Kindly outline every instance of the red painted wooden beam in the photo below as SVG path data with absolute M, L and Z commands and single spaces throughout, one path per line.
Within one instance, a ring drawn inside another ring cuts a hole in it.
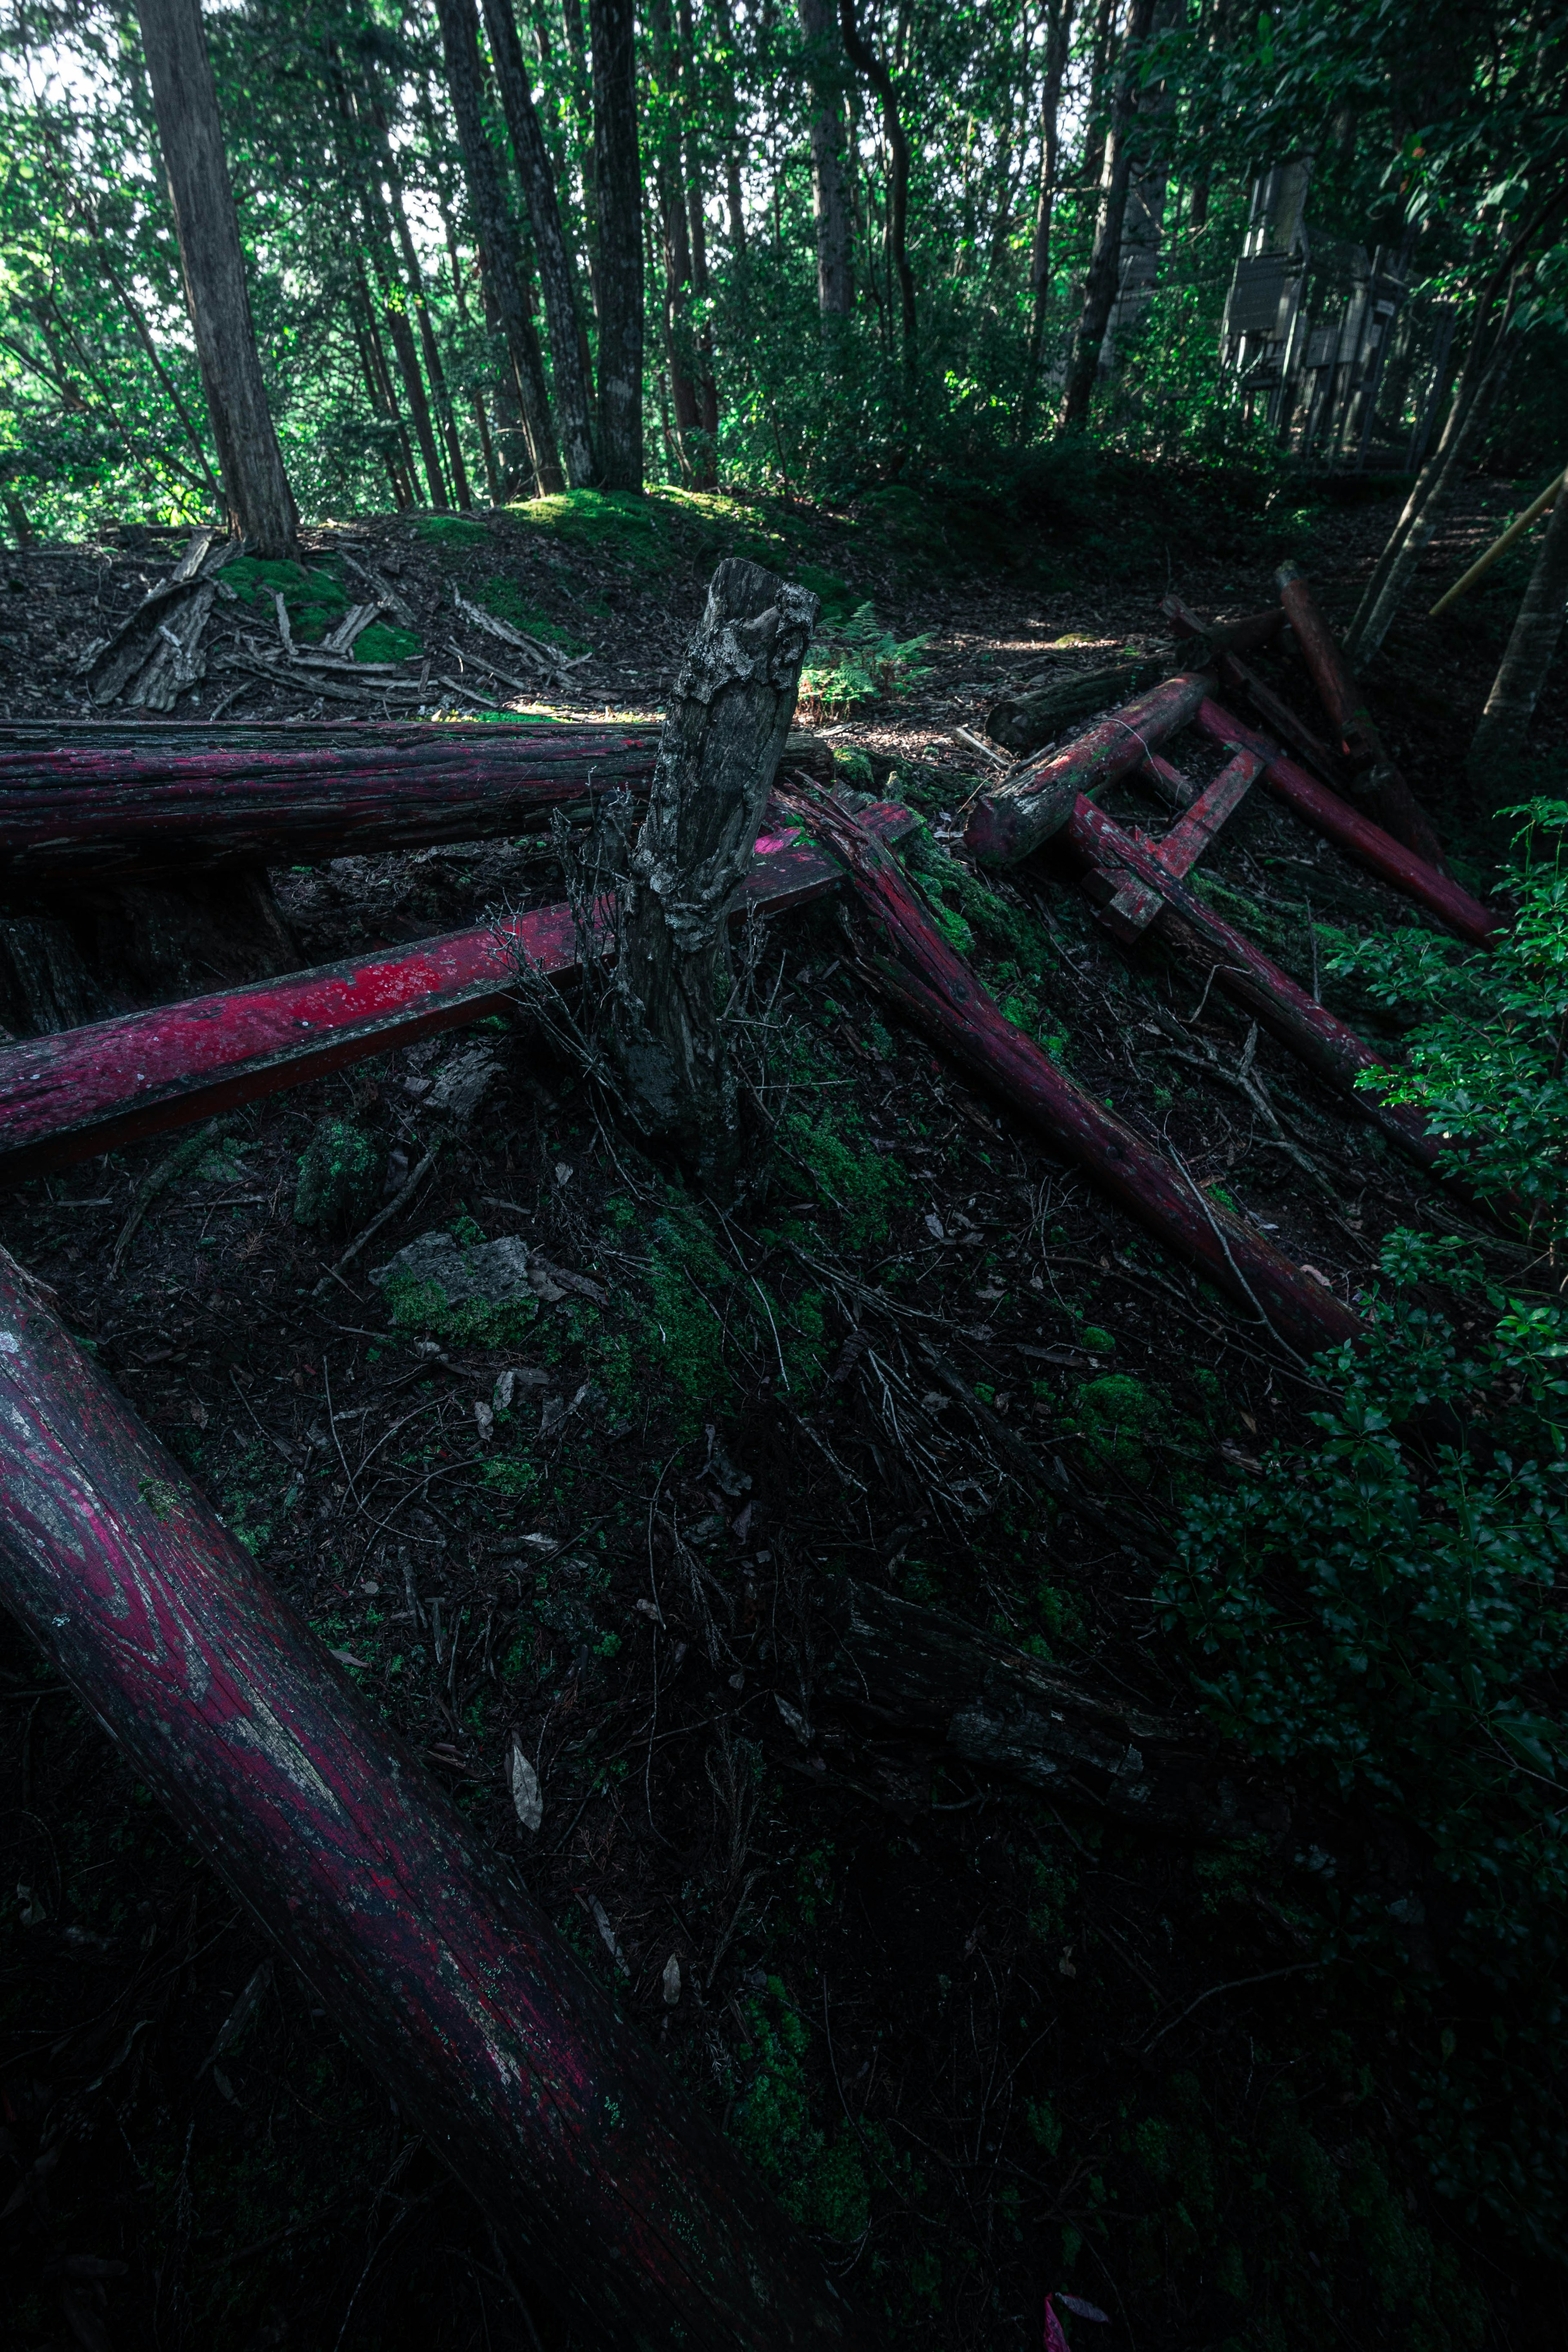
M 22 1042 L 0 1051 L 0 1181 L 13 1181 L 227 1109 L 447 1028 L 468 1024 L 512 1003 L 512 976 L 520 952 L 552 974 L 565 973 L 577 963 L 577 942 L 570 911 L 560 906 L 424 941 Z M 736 902 L 783 911 L 837 887 L 840 870 L 828 857 L 774 835 L 763 836 L 751 877 Z M 867 814 L 877 827 L 894 838 L 915 823 L 906 811 L 883 803 Z
M 1159 842 L 1144 844 L 1162 871 L 1177 880 L 1187 874 L 1247 794 L 1263 767 L 1259 757 L 1240 750 L 1190 806 L 1178 823 Z M 1159 914 L 1163 902 L 1158 890 L 1130 877 L 1119 883 L 1102 915 L 1110 929 L 1125 942 L 1132 941 Z
M 962 957 L 947 943 L 889 849 L 833 802 L 802 792 L 793 796 L 813 831 L 841 857 L 879 940 L 874 973 L 890 994 L 940 1045 L 996 1092 L 1169 1249 L 1199 1269 L 1247 1313 L 1262 1316 L 1278 1337 L 1305 1355 L 1363 1335 L 1361 1318 L 1273 1247 L 1258 1230 L 1220 1206 L 1129 1126 L 1064 1074 L 1037 1044 L 1008 1020 Z
M 1035 851 L 1065 823 L 1079 793 L 1089 792 L 1138 765 L 1160 743 L 1191 719 L 1215 683 L 1212 674 L 1198 671 L 1172 677 L 1104 719 L 1069 744 L 1021 766 L 976 801 L 966 825 L 966 844 L 985 864 L 1011 864 Z
M 1089 867 L 1086 886 L 1110 914 L 1125 894 L 1137 905 L 1153 899 L 1162 937 L 1215 974 L 1215 983 L 1294 1052 L 1304 1064 L 1352 1102 L 1356 1110 L 1423 1167 L 1433 1168 L 1442 1144 L 1414 1108 L 1387 1103 L 1357 1085 L 1363 1073 L 1387 1073 L 1388 1066 L 1360 1037 L 1314 1000 L 1241 932 L 1215 913 L 1165 863 L 1157 847 L 1120 826 L 1081 796 L 1057 844 Z M 1127 936 L 1124 927 L 1111 923 L 1119 936 Z
M 1445 870 L 1441 845 L 1435 829 L 1401 772 L 1390 757 L 1361 688 L 1318 606 L 1308 582 L 1295 562 L 1285 562 L 1275 574 L 1283 609 L 1351 769 L 1363 778 L 1362 787 L 1389 833 L 1438 871 Z
M 595 1986 L 551 1923 L 218 1521 L 184 1472 L 71 1341 L 27 1277 L 0 1252 L 0 1598 L 29 1628 L 58 1673 L 331 2014 L 584 2341 L 626 2352 L 848 2352 L 868 2341 L 814 2249 Z
M 93 740 L 96 730 L 45 747 L 0 746 L 0 882 L 53 887 L 84 876 L 107 879 L 239 863 L 301 863 L 339 856 L 516 834 L 550 807 L 618 787 L 647 791 L 660 736 L 658 726 L 571 723 L 528 727 L 434 725 L 336 730 L 311 743 L 296 740 L 304 730 L 276 728 L 273 741 L 216 744 L 197 730 L 157 730 L 153 743 L 137 743 L 133 730 L 113 730 L 110 741 Z
M 1500 919 L 1446 874 L 1441 873 L 1334 793 L 1258 730 L 1244 724 L 1215 701 L 1205 699 L 1196 711 L 1196 725 L 1215 740 L 1251 750 L 1266 761 L 1264 782 L 1307 823 L 1339 845 L 1350 856 L 1389 885 L 1422 905 L 1456 933 L 1474 944 L 1487 946 L 1502 925 Z

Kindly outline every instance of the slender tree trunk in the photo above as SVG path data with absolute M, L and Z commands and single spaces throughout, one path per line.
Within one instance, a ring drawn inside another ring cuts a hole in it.
M 457 506 L 466 511 L 472 506 L 472 497 L 456 418 L 424 286 L 422 271 L 408 223 L 404 185 L 386 131 L 385 120 L 378 105 L 375 119 L 381 151 L 381 166 L 389 194 L 391 216 L 415 310 L 431 399 L 440 421 Z
M 561 12 L 569 58 L 569 87 L 580 159 L 580 184 L 590 296 L 595 323 L 599 314 L 598 273 L 599 232 L 596 191 L 597 174 L 590 72 L 581 0 L 561 0 Z
M 642 400 L 644 294 L 642 236 L 642 178 L 637 104 L 634 0 L 590 0 L 595 137 L 595 175 L 599 232 L 599 453 L 605 487 L 641 494 L 644 471 Z
M 554 395 L 567 480 L 573 488 L 587 487 L 596 478 L 591 425 L 592 387 L 584 361 L 571 263 L 563 226 L 554 173 L 531 93 L 511 0 L 482 0 L 492 59 L 518 174 L 529 209 L 550 336 Z
M 137 15 L 174 211 L 186 297 L 226 500 L 233 521 L 256 551 L 272 559 L 298 552 L 298 519 L 262 378 L 212 67 L 204 38 L 199 0 L 136 0 Z
M 1132 78 L 1153 16 L 1155 0 L 1134 0 L 1123 45 L 1102 172 L 1100 198 L 1082 310 L 1067 373 L 1062 418 L 1063 429 L 1080 428 L 1087 421 L 1103 344 L 1118 288 L 1121 241 L 1132 163 L 1132 129 L 1137 100 Z
M 1051 242 L 1055 196 L 1060 164 L 1060 105 L 1074 11 L 1074 0 L 1048 0 L 1047 50 L 1040 109 L 1041 165 L 1030 257 L 1031 319 L 1023 400 L 1020 404 L 1019 439 L 1026 436 L 1037 385 L 1050 288 Z
M 819 310 L 826 336 L 832 343 L 853 310 L 854 284 L 847 190 L 843 157 L 844 45 L 834 0 L 799 0 L 799 14 L 806 43 L 805 65 L 812 102 L 810 131 L 813 205 L 816 247 Z
M 518 393 L 515 371 L 509 367 L 496 373 L 493 389 L 493 404 L 504 456 L 500 502 L 503 505 L 534 476 L 532 454 Z M 491 338 L 503 341 L 500 316 L 481 246 L 479 255 L 482 304 L 487 330 Z
M 876 90 L 880 103 L 890 157 L 888 237 L 889 258 L 899 281 L 903 361 L 906 394 L 912 392 L 918 371 L 918 331 L 915 286 L 907 249 L 907 235 L 910 154 L 891 74 L 859 29 L 856 0 L 839 0 L 840 31 L 849 58 Z
M 1112 47 L 1116 0 L 1100 0 L 1092 42 L 1085 142 L 1079 177 L 1084 194 L 1100 184 L 1109 131 L 1103 101 Z
M 441 468 L 429 407 L 410 321 L 401 298 L 403 289 L 390 283 L 378 236 L 374 233 L 374 208 L 367 199 L 367 243 L 382 297 L 382 312 L 398 364 L 423 463 L 432 505 L 438 510 L 446 509 L 450 503 Z
M 699 487 L 716 488 L 719 406 L 712 332 L 707 311 L 710 290 L 708 269 L 702 159 L 695 129 L 696 45 L 690 0 L 678 0 L 683 65 L 685 184 L 689 230 L 693 296 L 703 310 L 696 331 L 697 384 L 701 431 L 704 437 L 699 469 Z
M 395 501 L 401 512 L 416 504 L 412 455 L 375 323 L 375 311 L 361 255 L 356 250 L 353 256 L 353 278 L 357 300 L 356 334 L 360 342 L 373 408 L 392 426 L 396 440 L 397 456 L 388 454 L 386 462 L 394 481 Z
M 1546 532 L 1484 711 L 1470 746 L 1468 767 L 1470 782 L 1478 793 L 1502 788 L 1523 791 L 1518 772 L 1524 758 L 1529 724 L 1558 646 L 1568 601 L 1568 493 L 1560 493 L 1550 513 Z
M 530 311 L 514 228 L 506 205 L 499 163 L 485 127 L 476 0 L 437 0 L 450 94 L 481 253 L 481 264 L 511 361 L 539 492 L 550 496 L 565 488 L 551 412 L 539 341 Z

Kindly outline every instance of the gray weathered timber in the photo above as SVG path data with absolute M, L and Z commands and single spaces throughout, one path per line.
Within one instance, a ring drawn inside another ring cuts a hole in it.
M 705 1181 L 723 1190 L 731 1176 L 737 1144 L 735 1089 L 723 1048 L 719 1015 L 724 950 L 723 909 L 747 868 L 794 710 L 799 675 L 819 607 L 816 597 L 744 560 L 728 559 L 714 572 L 703 617 L 689 646 L 667 715 L 647 814 L 636 843 L 622 895 L 621 951 L 612 1003 L 614 1051 L 628 1108 L 646 1133 L 669 1141 Z

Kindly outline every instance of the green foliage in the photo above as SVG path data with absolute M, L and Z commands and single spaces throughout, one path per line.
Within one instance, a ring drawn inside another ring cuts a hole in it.
M 908 1177 L 894 1155 L 876 1152 L 854 1096 L 840 1086 L 837 1064 L 814 1045 L 803 1024 L 792 1024 L 775 1056 L 776 1072 L 792 1088 L 776 1127 L 777 1146 L 824 1207 L 837 1210 L 845 1219 L 847 1238 L 861 1247 L 887 1237 L 893 1213 L 911 1196 Z
M 810 719 L 837 719 L 859 707 L 905 688 L 928 674 L 918 658 L 930 641 L 922 635 L 900 643 L 879 623 L 871 603 L 862 603 L 848 620 L 819 626 L 801 677 L 799 704 L 802 716 Z
M 1540 799 L 1504 813 L 1527 818 L 1518 836 L 1525 847 L 1510 877 L 1518 912 L 1489 951 L 1463 951 L 1423 929 L 1404 929 L 1361 941 L 1337 938 L 1329 970 L 1359 977 L 1381 1003 L 1417 1007 L 1422 1018 L 1409 1037 L 1407 1064 L 1385 1091 L 1390 1099 L 1416 1106 L 1445 1141 L 1438 1165 L 1505 1210 L 1517 1213 L 1543 1247 L 1560 1242 L 1568 1231 L 1568 1068 L 1563 1046 L 1568 1032 L 1568 872 L 1563 855 L 1568 803 Z
M 302 643 L 315 643 L 344 616 L 350 601 L 342 581 L 325 568 L 308 569 L 299 562 L 239 556 L 223 566 L 223 584 L 232 589 L 239 600 L 273 620 L 277 596 L 281 594 L 293 635 Z
M 293 1213 L 296 1225 L 338 1233 L 365 1222 L 373 1214 L 382 1184 L 383 1155 L 377 1142 L 353 1121 L 336 1115 L 321 1119 L 300 1160 Z
M 1143 1440 L 1163 1417 L 1160 1402 L 1143 1383 L 1130 1374 L 1109 1373 L 1082 1383 L 1075 1392 L 1074 1402 L 1083 1441 L 1093 1454 L 1139 1486 L 1148 1484 L 1152 1472 Z
M 579 655 L 591 650 L 586 641 L 556 623 L 545 611 L 527 596 L 516 581 L 496 576 L 482 583 L 475 601 L 496 617 L 547 643 L 556 645 L 569 655 Z
M 356 661 L 383 663 L 408 661 L 423 653 L 423 640 L 416 632 L 388 624 L 372 623 L 355 638 L 352 655 Z

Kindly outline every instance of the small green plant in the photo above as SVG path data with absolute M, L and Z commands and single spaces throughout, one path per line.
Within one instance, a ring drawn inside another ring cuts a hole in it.
M 1384 1090 L 1390 1100 L 1417 1107 L 1444 1142 L 1438 1166 L 1521 1222 L 1542 1246 L 1559 1243 L 1568 1230 L 1568 874 L 1563 855 L 1568 803 L 1540 798 L 1501 813 L 1526 820 L 1513 839 L 1522 846 L 1508 878 L 1518 913 L 1487 951 L 1461 950 L 1415 927 L 1353 942 L 1336 935 L 1329 970 L 1358 976 L 1381 1003 L 1415 1008 L 1423 1017 L 1409 1037 L 1406 1065 Z
M 353 1120 L 330 1115 L 320 1121 L 300 1160 L 294 1206 L 294 1221 L 299 1227 L 342 1231 L 364 1221 L 372 1214 L 381 1189 L 384 1158 L 374 1140 Z
M 839 718 L 850 710 L 905 687 L 927 674 L 919 657 L 930 641 L 923 635 L 900 643 L 880 624 L 869 601 L 860 605 L 847 621 L 833 624 L 817 635 L 800 680 L 799 715 L 809 720 Z

